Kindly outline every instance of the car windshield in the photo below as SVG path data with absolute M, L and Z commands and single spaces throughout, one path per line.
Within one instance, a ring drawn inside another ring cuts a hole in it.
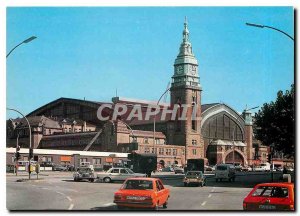
M 92 170 L 89 168 L 80 168 L 79 167 L 78 172 L 90 172 Z
M 223 171 L 227 170 L 227 166 L 217 166 L 217 170 Z
M 284 187 L 272 187 L 265 186 L 261 187 L 258 187 L 252 194 L 253 197 L 274 197 L 281 198 L 288 197 L 288 189 Z
M 127 172 L 131 174 L 135 174 L 134 173 L 132 170 L 128 169 L 126 169 Z
M 153 185 L 152 181 L 146 180 L 127 180 L 124 184 L 121 189 L 125 189 L 140 190 L 151 190 L 153 189 Z
M 187 172 L 186 176 L 187 175 L 188 176 L 202 176 L 202 172 L 191 171 Z

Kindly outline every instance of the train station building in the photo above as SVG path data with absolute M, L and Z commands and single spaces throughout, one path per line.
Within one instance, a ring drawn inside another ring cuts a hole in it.
M 170 103 L 158 104 L 161 109 L 165 107 L 171 108 L 177 105 L 188 104 L 200 118 L 195 119 L 191 117 L 193 113 L 187 111 L 187 119 L 182 120 L 178 118 L 172 119 L 169 113 L 163 121 L 161 113 L 153 116 L 146 120 L 134 118 L 128 122 L 127 118 L 136 105 L 140 106 L 142 113 L 146 112 L 149 106 L 158 103 L 145 100 L 139 100 L 114 97 L 111 102 L 92 101 L 68 98 L 60 98 L 38 108 L 27 115 L 31 127 L 32 145 L 34 149 L 79 151 L 86 152 L 109 152 L 130 153 L 134 151 L 141 153 L 157 153 L 158 163 L 164 166 L 175 164 L 184 166 L 187 159 L 196 158 L 203 158 L 209 164 L 240 162 L 243 165 L 252 165 L 254 160 L 253 133 L 251 114 L 248 110 L 240 113 L 224 103 L 201 104 L 202 90 L 200 80 L 200 74 L 205 72 L 199 71 L 198 62 L 193 52 L 189 36 L 188 24 L 185 22 L 178 54 L 174 64 L 172 80 L 170 91 Z M 29 130 L 24 118 L 7 120 L 7 148 L 15 148 L 17 142 L 23 148 L 29 148 Z M 128 111 L 114 120 L 101 121 L 97 116 L 98 108 L 104 104 L 110 104 L 112 108 L 106 108 L 101 111 L 107 116 L 112 116 L 113 108 L 119 104 L 126 105 Z

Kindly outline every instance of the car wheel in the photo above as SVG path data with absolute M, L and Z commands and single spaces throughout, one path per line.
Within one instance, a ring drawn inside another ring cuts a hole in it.
M 88 180 L 91 182 L 94 182 L 94 179 L 92 178 Z
M 154 206 L 153 210 L 158 210 L 159 208 L 159 204 L 158 203 Z
M 125 207 L 117 205 L 117 207 L 116 205 L 117 210 L 124 210 L 125 208 Z
M 163 208 L 166 209 L 167 207 L 167 201 L 163 204 Z
M 112 180 L 108 177 L 107 177 L 102 180 L 106 183 L 110 183 L 111 181 Z

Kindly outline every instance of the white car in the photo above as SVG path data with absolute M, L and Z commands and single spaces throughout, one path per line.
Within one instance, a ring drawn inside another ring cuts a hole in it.
M 138 177 L 146 177 L 146 174 L 138 173 L 134 173 L 131 169 L 127 168 L 111 168 L 106 172 L 97 173 L 97 179 L 106 183 L 109 183 L 113 181 L 123 181 L 127 179 L 127 178 Z

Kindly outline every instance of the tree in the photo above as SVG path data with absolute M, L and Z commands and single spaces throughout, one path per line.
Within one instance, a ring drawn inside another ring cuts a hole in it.
M 279 91 L 277 94 L 277 98 L 275 102 L 265 103 L 259 111 L 255 115 L 255 124 L 254 131 L 256 138 L 261 141 L 264 145 L 268 146 L 272 145 L 274 146 L 274 150 L 282 152 L 285 156 L 290 157 L 294 157 L 295 139 L 295 118 L 294 89 L 294 85 L 291 85 L 291 90 L 289 91 L 287 90 L 284 95 L 283 91 Z

